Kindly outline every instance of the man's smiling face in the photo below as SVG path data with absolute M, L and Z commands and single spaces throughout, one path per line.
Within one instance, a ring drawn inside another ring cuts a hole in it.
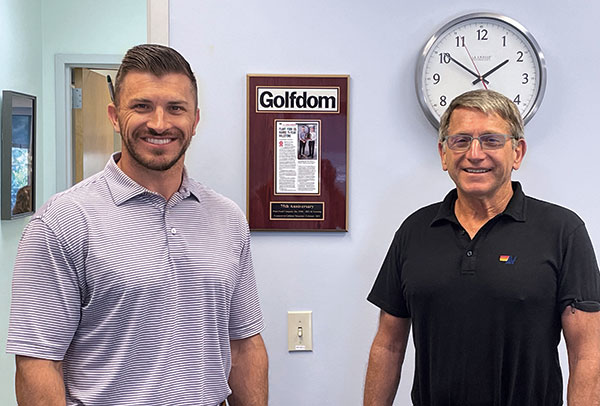
M 499 198 L 503 191 L 511 190 L 511 171 L 519 168 L 525 152 L 525 140 L 519 140 L 515 149 L 512 140 L 508 139 L 506 143 L 501 149 L 491 150 L 482 150 L 480 142 L 474 140 L 468 150 L 463 152 L 453 151 L 443 144 L 439 144 L 439 150 L 443 169 L 447 171 L 457 187 L 459 194 L 466 197 L 493 199 Z M 485 134 L 510 134 L 510 125 L 496 113 L 486 114 L 477 109 L 460 107 L 453 111 L 450 120 L 448 130 L 448 135 L 463 134 L 470 135 L 476 138 Z
M 116 130 L 121 134 L 123 146 L 121 159 L 125 161 L 135 161 L 136 166 L 155 171 L 165 171 L 184 159 L 184 155 L 190 143 L 199 119 L 199 114 L 190 79 L 182 74 L 168 74 L 158 77 L 152 74 L 133 71 L 127 74 L 123 79 L 117 107 L 109 114 Z

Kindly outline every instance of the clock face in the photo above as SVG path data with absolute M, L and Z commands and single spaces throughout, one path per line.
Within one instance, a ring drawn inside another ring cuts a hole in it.
M 533 116 L 541 101 L 545 88 L 545 61 L 537 43 L 525 28 L 512 19 L 494 14 L 476 13 L 463 16 L 445 25 L 429 40 L 425 47 L 417 68 L 416 85 L 420 103 L 428 119 L 437 127 L 442 114 L 453 99 L 466 91 L 478 89 L 490 89 L 502 93 L 515 103 L 526 122 Z

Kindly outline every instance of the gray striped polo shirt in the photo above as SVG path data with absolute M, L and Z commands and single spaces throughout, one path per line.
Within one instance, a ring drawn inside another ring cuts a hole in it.
M 23 233 L 14 270 L 7 352 L 39 358 L 64 361 L 64 376 L 68 405 L 198 405 L 215 406 L 230 393 L 227 381 L 231 365 L 229 340 L 246 338 L 261 332 L 263 324 L 251 259 L 249 230 L 244 215 L 233 202 L 184 175 L 180 189 L 167 201 L 161 196 L 144 188 L 125 175 L 116 165 L 119 153 L 111 158 L 103 171 L 56 195 L 37 211 Z

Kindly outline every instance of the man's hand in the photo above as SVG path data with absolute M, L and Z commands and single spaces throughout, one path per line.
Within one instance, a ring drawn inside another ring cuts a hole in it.
M 19 406 L 66 406 L 66 401 L 65 388 L 62 373 L 62 362 L 21 356 L 16 355 L 16 374 L 15 379 L 16 395 Z
M 600 312 L 585 312 L 568 306 L 564 311 L 561 319 L 569 360 L 569 376 L 567 397 L 569 406 L 600 406 Z
M 410 329 L 411 320 L 406 318 L 397 318 L 381 310 L 378 330 L 371 347 L 364 391 L 364 406 L 391 406 L 396 393 L 399 381 Z
M 266 349 L 261 335 L 258 334 L 245 339 L 230 341 L 231 348 L 232 366 L 229 378 L 229 386 L 231 387 L 232 393 L 228 399 L 230 406 L 267 406 L 268 402 L 268 359 Z

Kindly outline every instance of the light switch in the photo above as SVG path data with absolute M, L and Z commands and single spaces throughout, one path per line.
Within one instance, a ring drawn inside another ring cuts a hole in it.
M 312 311 L 288 311 L 288 351 L 312 351 Z

